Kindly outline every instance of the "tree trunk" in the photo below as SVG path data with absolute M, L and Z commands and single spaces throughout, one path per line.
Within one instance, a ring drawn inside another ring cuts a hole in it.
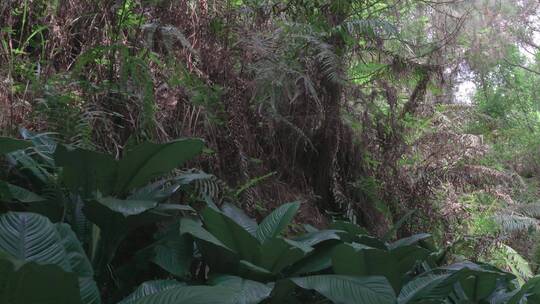
M 342 83 L 322 71 L 322 86 L 321 99 L 323 104 L 324 114 L 324 118 L 316 142 L 316 146 L 318 153 L 316 160 L 313 179 L 314 191 L 319 197 L 319 207 L 324 210 L 338 210 L 333 193 L 333 186 L 335 175 L 335 162 L 339 147 L 341 122 L 340 115 L 341 107 Z M 325 16 L 330 27 L 334 28 L 339 25 L 344 21 L 346 14 L 342 11 L 340 12 L 328 7 Z M 327 43 L 332 46 L 333 50 L 336 54 L 341 54 L 345 44 L 343 38 L 337 34 L 333 34 L 328 40 Z M 319 66 L 323 66 L 322 61 Z

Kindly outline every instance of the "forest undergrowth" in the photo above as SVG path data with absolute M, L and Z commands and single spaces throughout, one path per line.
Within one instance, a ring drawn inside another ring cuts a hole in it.
M 28 272 L 36 275 L 36 281 L 24 282 L 29 289 L 40 282 L 39 274 L 53 276 L 66 287 L 65 303 L 167 303 L 173 299 L 201 303 L 414 303 L 435 299 L 448 303 L 536 303 L 540 294 L 540 233 L 540 101 L 537 90 L 540 79 L 540 48 L 535 42 L 540 5 L 535 1 L 505 1 L 257 0 L 73 1 L 9 0 L 0 2 L 0 230 L 0 270 L 14 279 L 0 282 L 0 299 L 16 304 L 40 299 L 6 291 Z M 456 93 L 466 79 L 477 89 L 464 101 Z M 36 240 L 34 257 L 16 249 L 28 239 Z M 365 286 L 380 290 L 372 295 Z M 327 286 L 340 286 L 335 294 Z M 29 231 L 24 223 L 36 223 Z M 43 293 L 58 301 L 58 295 Z

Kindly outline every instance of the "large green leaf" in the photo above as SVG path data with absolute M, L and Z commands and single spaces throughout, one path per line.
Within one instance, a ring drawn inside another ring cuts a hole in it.
M 341 232 L 338 233 L 343 241 L 348 243 L 357 242 L 360 236 L 368 235 L 367 230 L 355 224 L 349 222 L 341 221 L 335 221 L 330 224 L 329 228 L 333 230 L 337 230 Z
M 455 292 L 457 286 L 461 294 L 460 299 L 470 301 L 474 303 L 483 303 L 496 289 L 499 282 L 507 281 L 511 278 L 508 274 L 492 268 L 488 268 L 468 262 L 463 263 L 458 263 L 447 266 L 434 269 L 419 276 L 405 285 L 402 289 L 398 298 L 398 304 L 413 303 L 422 303 L 429 300 L 441 300 L 445 299 Z
M 183 278 L 189 271 L 189 267 L 193 259 L 193 238 L 186 234 L 180 234 L 180 221 L 168 227 L 164 232 L 163 232 L 156 235 L 157 242 L 152 245 L 153 254 L 151 261 L 170 273 Z
M 202 224 L 192 219 L 188 218 L 181 219 L 180 232 L 182 234 L 190 234 L 195 238 L 222 248 L 232 252 L 232 250 L 202 227 Z
M 294 241 L 301 243 L 306 246 L 314 246 L 327 241 L 332 240 L 340 240 L 340 236 L 338 234 L 343 231 L 335 230 L 322 230 L 318 231 L 315 231 L 307 233 L 298 237 L 294 238 Z
M 61 224 L 53 225 L 46 217 L 33 213 L 11 212 L 0 216 L 0 251 L 5 252 L 14 258 L 24 263 L 35 262 L 41 265 L 55 265 L 60 267 L 63 271 L 73 273 L 77 276 L 80 289 L 80 296 L 83 300 L 83 303 L 100 303 L 99 293 L 93 279 L 93 270 L 78 240 L 67 224 Z
M 255 278 L 266 277 L 267 271 L 275 275 L 287 267 L 291 266 L 296 262 L 300 260 L 313 250 L 313 248 L 302 243 L 285 239 L 278 237 L 273 237 L 268 239 L 261 245 L 257 239 L 246 230 L 256 227 L 253 222 L 238 210 L 229 205 L 224 212 L 208 207 L 202 213 L 204 224 L 209 233 L 227 247 L 238 254 L 239 259 L 252 266 L 241 268 L 245 270 L 244 274 L 251 278 Z M 308 243 L 316 243 L 322 240 L 336 237 L 321 233 L 303 240 Z
M 384 236 L 383 235 L 382 240 L 386 242 L 390 240 L 396 233 L 400 228 L 416 211 L 417 210 L 411 210 L 408 212 L 394 224 L 390 230 L 386 232 Z
M 71 271 L 71 267 L 66 257 L 66 252 L 64 247 L 61 242 L 61 238 L 53 224 L 45 217 L 32 213 L 14 212 L 10 212 L 0 216 L 0 249 L 17 259 L 26 262 L 36 262 L 42 264 L 51 264 L 58 265 L 66 271 Z
M 525 299 L 529 300 L 530 299 L 530 303 L 536 303 L 540 300 L 540 275 L 532 278 L 524 284 L 520 290 L 509 299 L 508 304 L 514 304 L 529 303 L 529 302 L 525 302 Z
M 516 288 L 516 289 L 510 291 L 501 289 L 502 290 L 498 290 L 492 294 L 489 298 L 489 303 L 492 304 L 509 304 L 512 297 L 513 297 L 520 292 L 520 289 Z M 524 303 L 525 303 L 525 299 L 521 299 Z M 537 301 L 538 303 L 538 299 L 536 299 Z
M 190 235 L 195 239 L 199 249 L 203 256 L 204 260 L 210 267 L 212 271 L 227 273 L 235 273 L 238 271 L 239 263 L 239 258 L 236 252 L 235 252 L 202 227 L 202 224 L 190 218 L 181 218 L 180 233 Z
M 53 154 L 56 148 L 57 144 L 56 140 L 54 138 L 55 133 L 50 132 L 40 133 L 34 133 L 25 128 L 21 128 L 20 133 L 23 139 L 30 141 L 33 145 L 33 149 L 35 153 L 39 156 L 41 160 L 45 161 L 48 165 L 54 165 Z
M 17 166 L 19 170 L 29 177 L 30 181 L 42 184 L 49 184 L 54 182 L 53 175 L 50 171 L 52 160 L 45 156 L 40 159 L 37 156 L 43 155 L 38 147 L 34 146 L 26 150 L 18 150 L 6 155 L 7 160 L 14 166 Z
M 282 279 L 275 282 L 273 288 L 272 292 L 269 299 L 262 303 L 269 304 L 303 304 L 297 298 L 292 295 L 296 295 L 296 290 L 298 287 L 294 282 L 289 279 Z
M 232 303 L 237 304 L 256 304 L 261 302 L 269 297 L 272 291 L 272 287 L 268 284 L 264 284 L 259 282 L 244 279 L 239 277 L 226 275 L 224 275 L 213 278 L 210 282 L 211 285 L 219 286 L 228 287 L 236 291 L 236 296 Z
M 180 303 L 199 304 L 234 304 L 238 293 L 233 289 L 227 287 L 217 286 L 168 286 L 158 291 L 151 293 L 128 302 L 122 302 L 118 304 L 176 304 Z
M 147 201 L 134 201 L 124 200 L 108 197 L 86 202 L 83 211 L 86 217 L 100 228 L 100 250 L 96 253 L 96 257 L 93 261 L 96 271 L 100 274 L 104 271 L 106 266 L 112 259 L 119 245 L 129 232 L 139 227 L 150 224 L 163 219 L 165 215 L 152 212 L 157 206 L 157 202 Z
M 459 263 L 461 264 L 456 264 L 443 268 L 453 270 L 459 277 L 460 286 L 468 300 L 475 302 L 482 302 L 491 296 L 496 290 L 500 289 L 500 282 L 506 282 L 506 284 L 516 277 L 504 272 L 492 266 L 488 265 L 468 263 Z
M 310 273 L 314 273 L 328 269 L 332 267 L 332 255 L 335 248 L 337 246 L 341 243 L 338 242 L 326 242 L 321 245 L 316 247 L 308 256 L 295 263 L 290 271 L 294 275 L 301 275 Z
M 147 201 L 134 201 L 124 200 L 108 197 L 87 202 L 83 208 L 84 215 L 100 228 L 104 237 L 118 243 L 130 231 L 138 227 L 162 219 L 159 215 L 152 214 L 151 210 L 157 206 L 157 202 Z
M 120 160 L 118 170 L 118 178 L 115 185 L 115 193 L 126 193 L 130 190 L 144 185 L 153 179 L 169 172 L 197 156 L 202 151 L 203 143 L 200 139 L 182 139 L 162 144 L 158 144 L 146 142 L 139 145 L 130 150 L 125 157 Z
M 63 224 L 56 224 L 56 228 L 61 238 L 61 242 L 65 249 L 67 258 L 73 272 L 77 273 L 79 277 L 79 282 L 80 292 L 83 303 L 92 304 L 96 304 L 101 303 L 100 293 L 94 280 L 94 272 L 91 264 L 74 232 L 71 229 L 69 225 L 61 223 Z
M 203 210 L 201 214 L 203 218 L 205 228 L 214 236 L 229 248 L 238 254 L 240 258 L 252 262 L 257 261 L 259 256 L 259 247 L 260 245 L 257 239 L 235 221 L 221 212 L 212 208 L 208 207 Z
M 126 156 L 119 161 L 114 160 L 111 156 L 97 152 L 81 149 L 70 150 L 64 146 L 59 145 L 54 154 L 56 165 L 63 168 L 62 180 L 71 190 L 81 192 L 85 198 L 93 195 L 98 191 L 104 195 L 116 194 L 120 195 L 127 194 L 129 190 L 143 186 L 153 179 L 169 172 L 197 155 L 202 150 L 203 144 L 201 140 L 195 139 L 184 139 L 163 144 L 143 143 L 128 152 Z M 133 198 L 148 198 L 149 194 L 155 194 L 155 196 L 163 196 L 162 190 L 150 187 L 136 194 Z M 165 190 L 169 195 L 174 192 L 177 187 L 173 189 L 169 188 Z
M 202 180 L 207 180 L 213 177 L 212 175 L 199 171 L 192 170 L 185 172 L 181 172 L 172 178 L 161 179 L 157 181 L 142 187 L 136 189 L 133 193 L 128 196 L 129 199 L 140 200 L 146 200 L 163 201 L 171 196 L 171 195 L 180 190 L 185 186 L 195 181 Z
M 133 304 L 145 297 L 154 294 L 170 289 L 177 287 L 185 286 L 185 283 L 180 283 L 174 280 L 157 280 L 153 281 L 148 281 L 143 283 L 132 293 L 127 297 L 117 304 Z
M 473 273 L 463 277 L 460 281 L 461 286 L 464 292 L 468 299 L 474 302 L 478 302 L 485 299 L 489 296 L 496 290 L 499 277 L 501 277 L 495 273 Z
M 397 263 L 399 268 L 399 273 L 403 275 L 412 270 L 416 264 L 420 263 L 428 259 L 430 252 L 426 249 L 421 247 L 415 246 L 401 246 L 397 248 L 390 251 L 391 255 L 393 256 Z
M 256 237 L 256 232 L 258 226 L 255 220 L 247 216 L 242 210 L 235 206 L 226 202 L 221 208 L 223 213 L 234 221 L 250 234 Z
M 30 141 L 22 140 L 15 139 L 6 137 L 0 137 L 0 155 L 27 148 L 31 146 L 33 145 Z
M 180 189 L 181 185 L 173 179 L 162 179 L 147 185 L 143 187 L 137 189 L 131 194 L 127 198 L 131 200 L 149 200 L 161 202 L 164 202 Z
M 361 244 L 374 248 L 386 251 L 388 248 L 387 244 L 383 242 L 379 239 L 371 236 L 365 235 L 359 235 L 354 242 L 355 243 Z
M 392 249 L 398 248 L 404 246 L 409 246 L 414 245 L 419 242 L 423 240 L 427 239 L 431 237 L 431 235 L 426 233 L 423 233 L 419 234 L 413 235 L 409 237 L 403 238 L 394 242 L 389 245 L 389 248 Z
M 293 241 L 281 238 L 273 238 L 266 241 L 260 248 L 260 260 L 256 261 L 257 265 L 262 267 L 268 270 L 274 274 L 277 274 L 287 267 L 291 266 L 309 254 L 313 249 L 313 248 Z
M 37 194 L 26 189 L 0 180 L 0 201 L 9 201 L 14 200 L 25 203 L 42 202 L 46 200 Z
M 173 179 L 177 184 L 182 186 L 184 185 L 188 185 L 195 181 L 203 181 L 209 179 L 213 177 L 213 175 L 205 173 L 199 170 L 190 169 L 182 172 L 173 178 Z
M 103 198 L 100 198 L 95 201 L 107 208 L 113 212 L 117 213 L 125 217 L 137 215 L 156 207 L 157 207 L 158 203 L 154 201 L 134 200 L 125 200 L 119 199 L 112 197 L 107 197 Z
M 288 203 L 281 206 L 276 209 L 263 220 L 258 227 L 256 233 L 257 239 L 262 243 L 271 238 L 278 236 L 289 224 L 293 218 L 300 207 L 300 203 L 296 202 Z
M 264 268 L 254 264 L 251 262 L 243 260 L 240 260 L 237 267 L 239 271 L 235 272 L 230 272 L 238 275 L 245 278 L 262 282 L 269 282 L 275 279 L 275 274 Z
M 383 250 L 367 247 L 363 245 L 357 246 L 346 244 L 341 244 L 335 248 L 332 258 L 333 269 L 336 274 L 366 276 L 382 276 L 386 277 L 396 292 L 400 291 L 401 285 L 401 275 L 399 272 L 399 266 L 395 258 L 388 252 Z
M 0 303 L 13 304 L 27 304 L 32 303 L 55 304 L 73 304 L 92 303 L 90 302 L 81 302 L 81 297 L 79 294 L 79 287 L 77 277 L 74 273 L 68 272 L 56 265 L 44 265 L 33 262 L 14 261 L 9 259 L 0 258 Z
M 174 275 L 180 277 L 184 277 L 189 272 L 189 268 L 192 258 L 192 241 L 185 237 L 178 237 L 178 239 L 170 240 L 156 244 L 154 250 L 156 255 L 150 260 L 165 270 Z
M 447 273 L 435 274 L 437 273 L 430 273 L 428 274 L 422 275 L 403 286 L 398 297 L 398 304 L 404 304 L 420 302 L 430 300 L 445 299 L 450 293 L 452 291 L 453 285 L 457 280 L 457 276 Z
M 290 279 L 298 286 L 305 289 L 315 290 L 322 295 L 336 303 L 343 304 L 395 304 L 396 298 L 394 291 L 388 282 L 384 277 L 373 276 L 367 277 L 357 277 L 338 275 L 319 275 Z
M 33 192 L 21 187 L 15 185 L 9 184 L 7 186 L 10 192 L 12 198 L 18 201 L 25 203 L 41 202 L 45 201 L 45 199 L 39 195 Z
M 62 175 L 62 180 L 69 189 L 74 192 L 81 193 L 84 198 L 93 197 L 97 191 L 104 195 L 111 194 L 116 179 L 117 169 L 117 163 L 110 155 L 82 149 L 78 149 L 70 150 L 62 145 L 58 145 L 54 154 L 54 158 L 56 165 L 63 168 Z

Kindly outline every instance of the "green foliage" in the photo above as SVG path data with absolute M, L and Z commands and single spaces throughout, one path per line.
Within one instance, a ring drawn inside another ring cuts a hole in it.
M 2 276 L 2 280 L 0 284 L 0 300 L 5 303 L 23 304 L 28 303 L 55 303 L 76 304 L 83 303 L 79 294 L 79 288 L 76 275 L 64 271 L 59 267 L 55 265 L 43 265 L 33 262 L 25 263 L 18 267 L 18 261 L 13 261 L 8 258 L 2 258 L 0 261 L 0 273 Z
M 147 296 L 166 290 L 177 287 L 183 286 L 185 285 L 174 280 L 157 280 L 153 281 L 148 281 L 140 285 L 136 290 L 118 304 L 123 304 L 136 303 L 141 299 Z
M 188 206 L 161 204 L 181 187 L 197 178 L 192 176 L 180 176 L 171 180 L 166 179 L 147 186 L 148 183 L 180 166 L 197 155 L 202 150 L 203 142 L 197 139 L 187 139 L 174 141 L 164 144 L 145 143 L 131 148 L 119 162 L 105 154 L 79 148 L 73 148 L 62 145 L 52 145 L 50 150 L 46 150 L 49 146 L 40 146 L 48 140 L 42 138 L 33 138 L 36 149 L 42 150 L 38 157 L 17 150 L 7 156 L 13 159 L 13 164 L 31 177 L 38 177 L 37 184 L 31 186 L 40 191 L 47 189 L 57 189 L 56 196 L 58 200 L 50 200 L 21 187 L 3 182 L 0 193 L 2 201 L 10 203 L 17 201 L 29 210 L 43 214 L 55 221 L 68 220 L 87 249 L 98 274 L 102 275 L 114 256 L 119 245 L 134 229 L 163 219 L 174 213 L 193 211 Z M 156 259 L 158 265 L 168 263 L 164 260 L 170 253 L 170 246 L 158 249 Z M 92 224 L 99 228 L 98 233 L 92 233 Z
M 474 257 L 481 261 L 487 261 L 514 274 L 522 285 L 533 274 L 531 264 L 526 260 L 530 257 L 521 249 L 519 253 L 511 247 L 516 244 L 513 239 L 520 236 L 533 237 L 538 228 L 538 221 L 536 217 L 537 204 L 517 203 L 511 205 L 489 192 L 479 191 L 460 196 L 460 203 L 466 210 L 469 216 L 460 222 L 458 227 L 456 227 L 457 241 L 451 249 L 456 255 L 466 257 Z
M 503 267 L 509 269 L 511 273 L 515 275 L 522 286 L 524 284 L 534 276 L 531 266 L 528 261 L 515 250 L 509 246 L 502 244 L 496 249 L 495 248 L 496 253 L 494 255 L 494 264 L 500 267 Z
M 306 234 L 287 239 L 283 235 L 299 208 L 299 203 L 288 203 L 277 208 L 258 224 L 233 205 L 225 203 L 220 209 L 211 203 L 199 213 L 200 217 L 182 217 L 155 234 L 153 241 L 134 255 L 146 265 L 150 262 L 167 274 L 162 279 L 173 276 L 191 285 L 174 280 L 147 281 L 120 303 L 176 303 L 183 300 L 192 303 L 278 303 L 285 300 L 322 297 L 338 303 L 420 303 L 426 299 L 454 299 L 474 301 L 486 301 L 495 294 L 516 296 L 517 277 L 488 266 L 469 263 L 438 267 L 439 255 L 430 244 L 428 234 L 418 234 L 389 243 L 367 235 L 363 229 L 351 223 L 334 222 L 329 230 L 310 229 Z M 167 219 L 167 213 L 173 211 L 194 212 L 190 207 L 160 203 L 173 192 L 161 187 L 164 183 L 147 183 L 187 161 L 203 148 L 197 140 L 181 140 L 159 145 L 146 143 L 131 149 L 119 162 L 106 155 L 78 148 L 73 150 L 60 144 L 51 155 L 55 164 L 61 167 L 54 172 L 71 193 L 80 195 L 84 217 L 99 228 L 98 238 L 88 244 L 81 243 L 68 224 L 54 224 L 46 217 L 33 213 L 9 212 L 0 216 L 0 246 L 2 270 L 10 283 L 27 271 L 35 273 L 29 281 L 16 280 L 33 295 L 54 298 L 56 294 L 50 290 L 44 291 L 39 288 L 48 284 L 43 276 L 48 275 L 67 292 L 77 292 L 71 303 L 99 303 L 100 298 L 97 287 L 105 283 L 103 270 L 109 268 L 120 244 L 138 227 Z M 8 183 L 6 200 L 15 199 L 31 205 L 36 203 L 35 197 Z M 201 173 L 191 173 L 172 179 L 179 186 L 206 176 Z M 26 295 L 2 292 L 1 296 L 13 298 L 15 302 L 27 300 Z M 191 266 L 199 264 L 209 268 L 202 275 Z M 138 267 L 125 265 L 126 269 L 137 272 Z M 124 294 L 135 286 L 131 284 L 124 288 Z M 523 293 L 523 297 L 532 299 L 533 294 Z M 535 209 L 531 207 L 526 211 L 532 215 Z M 517 264 L 517 270 L 523 272 L 523 268 Z
M 31 146 L 31 143 L 27 141 L 20 140 L 9 138 L 4 137 L 0 137 L 0 154 L 6 154 L 14 151 L 23 149 Z
M 425 118 L 417 117 L 408 113 L 406 113 L 403 118 L 403 125 L 408 131 L 405 137 L 405 143 L 412 145 L 425 134 L 430 130 L 430 126 L 432 122 L 430 118 Z
M 124 303 L 245 303 L 272 302 L 405 303 L 452 302 L 496 303 L 495 296 L 507 300 L 519 293 L 507 275 L 486 266 L 469 264 L 443 269 L 426 233 L 390 242 L 405 219 L 398 221 L 382 239 L 371 237 L 363 229 L 351 223 L 333 222 L 328 230 L 309 229 L 307 234 L 293 235 L 288 228 L 300 206 L 296 202 L 280 206 L 259 223 L 222 198 L 220 180 L 199 171 L 172 171 L 199 154 L 203 144 L 197 140 L 179 140 L 164 144 L 138 143 L 145 139 L 167 138 L 168 127 L 158 120 L 158 99 L 164 87 L 173 99 L 188 97 L 184 107 L 199 110 L 186 133 L 173 124 L 176 134 L 201 134 L 190 129 L 200 116 L 230 131 L 232 123 L 224 121 L 242 106 L 248 114 L 257 113 L 256 119 L 269 117 L 291 129 L 303 142 L 293 150 L 298 154 L 307 148 L 320 153 L 317 139 L 331 130 L 319 122 L 346 115 L 356 131 L 350 151 L 361 150 L 361 165 L 349 161 L 347 130 L 340 127 L 338 154 L 353 168 L 334 178 L 355 179 L 351 192 L 357 191 L 354 201 L 371 203 L 389 219 L 402 201 L 383 201 L 380 197 L 392 181 L 379 173 L 398 166 L 415 169 L 421 154 L 405 155 L 401 149 L 422 137 L 432 122 L 406 110 L 408 95 L 426 72 L 419 62 L 436 65 L 462 61 L 460 49 L 447 58 L 445 52 L 453 49 L 454 39 L 440 40 L 439 25 L 431 17 L 439 11 L 430 4 L 394 1 L 218 1 L 207 6 L 191 1 L 180 3 L 193 12 L 190 19 L 170 8 L 169 1 L 122 1 L 79 4 L 105 13 L 102 23 L 85 12 L 71 23 L 66 36 L 51 33 L 58 29 L 39 24 L 47 19 L 65 21 L 52 13 L 61 10 L 59 2 L 23 1 L 6 14 L 10 24 L 1 30 L 2 58 L 7 58 L 6 82 L 11 88 L 10 100 L 16 97 L 31 105 L 40 127 L 45 124 L 62 144 L 50 149 L 30 134 L 32 145 L 0 138 L 0 153 L 7 153 L 7 180 L 0 182 L 1 212 L 24 210 L 51 222 L 73 230 L 57 231 L 65 247 L 85 256 L 85 278 L 95 276 L 106 302 L 115 302 L 134 290 L 136 284 L 147 280 Z M 483 69 L 484 90 L 475 98 L 479 110 L 490 122 L 480 121 L 477 132 L 491 132 L 493 127 L 505 129 L 498 135 L 505 139 L 484 162 L 504 170 L 518 149 L 518 157 L 529 157 L 538 147 L 538 114 L 534 90 L 537 79 L 503 62 L 491 71 Z M 501 214 L 478 196 L 467 206 L 473 215 L 464 226 L 467 235 L 484 236 L 526 230 L 536 226 L 537 208 L 532 205 Z M 499 254 L 521 283 L 531 276 L 517 255 L 507 248 Z M 94 35 L 96 26 L 104 26 L 102 37 L 94 41 L 80 32 L 79 23 Z M 232 194 L 234 199 L 269 175 L 251 179 Z M 290 152 L 272 138 L 260 146 Z M 181 205 L 175 202 L 207 201 L 208 207 Z M 520 296 L 533 298 L 535 286 L 531 282 Z M 77 45 L 62 59 L 63 42 Z M 334 94 L 340 113 L 328 112 Z M 117 151 L 116 157 L 91 150 L 95 146 L 99 150 Z M 510 63 L 525 64 L 515 51 Z M 253 92 L 254 100 L 235 101 Z M 471 43 L 465 38 L 456 32 L 458 43 Z M 436 95 L 443 91 L 428 83 L 429 89 Z M 464 8 L 449 3 L 453 14 Z M 494 32 L 480 27 L 477 32 L 486 35 Z M 188 116 L 179 106 L 172 113 Z M 151 241 L 147 229 L 158 229 Z
M 184 240 L 180 248 L 185 248 L 191 240 L 183 234 L 192 235 L 203 255 L 202 259 L 210 268 L 208 286 L 189 286 L 174 280 L 149 281 L 144 283 L 120 303 L 176 303 L 183 300 L 192 303 L 258 303 L 279 298 L 278 286 L 288 286 L 287 298 L 292 297 L 295 285 L 305 292 L 312 290 L 335 303 L 423 303 L 426 299 L 437 300 L 450 299 L 467 300 L 482 303 L 495 296 L 505 295 L 516 298 L 533 299 L 536 293 L 516 292 L 514 283 L 515 277 L 490 266 L 467 263 L 435 268 L 434 253 L 420 244 L 430 235 L 417 235 L 391 243 L 386 243 L 362 234 L 362 230 L 351 224 L 336 223 L 337 227 L 344 227 L 348 230 L 320 231 L 316 230 L 292 240 L 274 236 L 261 243 L 250 233 L 256 234 L 256 224 L 237 210 L 221 211 L 208 206 L 202 214 L 202 226 L 192 219 L 181 219 L 181 223 L 156 236 L 158 240 L 155 245 L 174 246 L 176 240 Z M 0 246 L 3 255 L 1 261 L 6 265 L 16 258 L 22 262 L 37 261 L 41 264 L 58 265 L 58 271 L 90 276 L 80 278 L 82 303 L 98 303 L 96 296 L 85 295 L 84 285 L 86 278 L 91 281 L 92 270 L 89 262 L 69 226 L 62 224 L 53 225 L 44 217 L 29 213 L 8 213 L 0 217 L 2 223 L 13 225 L 30 225 L 31 229 L 15 226 L 6 230 L 5 225 L 0 225 L 0 231 L 12 233 L 13 237 L 3 238 L 4 242 L 17 242 L 31 236 L 33 247 L 31 257 L 13 250 L 21 247 L 11 243 Z M 321 261 L 321 256 L 331 259 L 331 265 L 334 274 L 327 274 L 324 267 L 314 267 L 291 276 L 285 276 L 293 264 L 316 260 Z M 177 263 L 182 260 L 192 261 L 193 248 L 177 256 L 176 264 L 161 264 L 166 270 L 187 269 Z M 286 212 L 278 210 L 268 219 L 281 223 L 288 222 L 291 205 L 285 205 Z M 56 284 L 65 284 L 46 269 L 39 268 L 31 280 L 39 280 L 47 272 Z M 47 284 L 43 282 L 28 281 L 24 287 L 34 291 L 42 284 Z M 296 251 L 302 248 L 311 248 L 298 256 Z M 213 265 L 210 254 L 220 258 Z M 528 291 L 535 288 L 533 283 L 524 286 Z M 273 231 L 278 231 L 286 224 L 278 224 Z M 54 293 L 39 293 L 54 297 Z M 8 272 L 9 278 L 16 275 Z M 272 278 L 278 281 L 267 283 Z M 354 241 L 347 244 L 343 240 Z M 256 247 L 261 249 L 257 254 Z M 330 246 L 334 250 L 326 250 Z
M 249 180 L 241 186 L 238 189 L 234 194 L 237 198 L 238 197 L 244 192 L 250 188 L 252 188 L 266 179 L 276 174 L 276 172 L 271 172 L 264 175 L 257 177 L 253 178 Z
M 123 0 L 120 7 L 116 12 L 118 20 L 117 24 L 118 30 L 134 28 L 141 25 L 144 20 L 142 14 L 138 14 L 134 9 L 138 2 L 131 0 Z
M 87 257 L 73 232 L 67 224 L 53 224 L 45 217 L 32 213 L 8 213 L 0 216 L 0 230 L 2 234 L 0 241 L 0 252 L 6 256 L 1 262 L 6 263 L 16 260 L 16 265 L 15 271 L 8 272 L 4 278 L 8 281 L 17 282 L 17 277 L 37 272 L 36 276 L 42 281 L 21 282 L 16 284 L 27 284 L 39 286 L 47 283 L 48 278 L 43 274 L 30 263 L 37 263 L 41 265 L 57 266 L 58 270 L 54 267 L 47 268 L 52 278 L 58 278 L 58 286 L 70 290 L 71 286 L 67 279 L 73 275 L 79 287 L 74 290 L 80 290 L 80 297 L 84 303 L 100 303 L 100 296 L 93 278 L 93 270 Z M 14 301 L 18 301 L 18 297 L 25 297 L 24 293 L 17 295 L 18 290 L 14 288 Z M 25 264 L 29 265 L 27 269 L 16 270 Z M 67 299 L 79 301 L 78 297 L 73 297 Z M 51 291 L 48 291 L 49 296 L 54 296 Z M 25 289 L 29 286 L 20 286 Z
M 335 303 L 344 303 L 351 304 L 355 303 L 364 304 L 390 304 L 395 303 L 395 296 L 387 281 L 384 277 L 370 276 L 372 277 L 357 277 L 337 275 L 321 275 L 319 276 L 312 276 L 301 278 L 295 278 L 291 280 L 301 288 L 316 291 Z
M 520 170 L 520 174 L 526 177 L 536 176 L 536 165 L 538 161 L 538 155 L 540 123 L 539 114 L 540 105 L 537 96 L 537 84 L 540 79 L 538 75 L 527 70 L 535 70 L 538 62 L 528 62 L 520 53 L 516 46 L 508 50 L 507 56 L 498 62 L 482 75 L 481 81 L 482 85 L 476 94 L 474 100 L 479 113 L 475 123 L 471 127 L 476 132 L 484 134 L 485 138 L 493 142 L 494 150 L 488 156 L 489 163 L 507 168 L 509 164 L 515 164 L 521 162 L 527 162 L 532 165 L 527 169 Z
M 193 158 L 201 152 L 203 147 L 203 142 L 198 139 L 186 139 L 174 141 L 164 144 L 145 143 L 131 149 L 123 159 L 118 164 L 118 169 L 117 178 L 114 189 L 115 193 L 124 193 L 146 184 L 151 180 L 164 174 L 182 165 L 187 161 Z
M 225 112 L 224 106 L 221 100 L 225 89 L 215 84 L 210 85 L 204 82 L 203 80 L 189 72 L 186 68 L 173 62 L 171 64 L 178 72 L 173 74 L 170 78 L 170 85 L 173 87 L 180 87 L 188 91 L 191 103 L 195 106 L 204 108 L 206 111 L 206 115 L 209 121 L 218 125 L 222 125 L 223 123 L 222 118 Z
M 169 288 L 155 292 L 139 298 L 133 301 L 128 301 L 123 303 L 146 304 L 163 304 L 186 303 L 200 304 L 213 303 L 234 304 L 239 302 L 233 300 L 238 297 L 237 294 L 239 291 L 231 288 L 216 286 L 189 286 L 189 287 L 180 285 L 180 286 Z
M 150 64 L 157 59 L 149 55 L 146 50 L 132 49 L 124 45 L 113 44 L 111 45 L 94 47 L 80 55 L 71 73 L 71 78 L 76 79 L 78 84 L 88 96 L 104 98 L 109 102 L 104 108 L 105 114 L 122 117 L 122 113 L 118 113 L 121 103 L 125 102 L 135 108 L 137 117 L 135 122 L 138 133 L 133 134 L 141 139 L 153 139 L 154 128 L 156 124 L 155 115 L 157 108 L 154 97 L 154 84 L 150 69 Z M 104 70 L 109 71 L 109 76 L 107 80 L 98 83 L 95 79 L 100 77 Z M 118 74 L 110 73 L 118 68 Z

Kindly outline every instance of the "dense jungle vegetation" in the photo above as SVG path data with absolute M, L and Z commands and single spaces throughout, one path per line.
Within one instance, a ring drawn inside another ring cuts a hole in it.
M 540 304 L 540 3 L 536 0 L 11 0 L 0 0 L 0 303 L 13 304 L 177 304 L 336 303 L 375 304 Z

